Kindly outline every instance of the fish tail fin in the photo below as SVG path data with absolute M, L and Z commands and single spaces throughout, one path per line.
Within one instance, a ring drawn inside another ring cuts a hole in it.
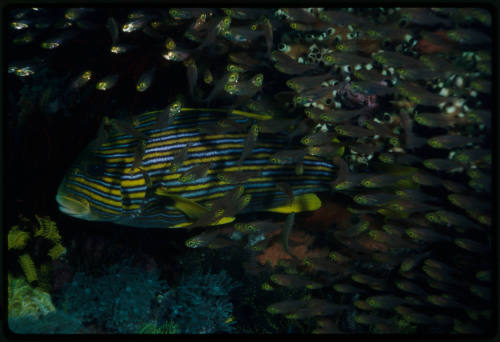
M 295 197 L 291 204 L 288 204 L 273 208 L 266 210 L 270 212 L 283 213 L 288 214 L 294 212 L 296 213 L 304 211 L 314 211 L 320 208 L 322 203 L 318 196 L 313 193 L 308 193 L 301 195 Z

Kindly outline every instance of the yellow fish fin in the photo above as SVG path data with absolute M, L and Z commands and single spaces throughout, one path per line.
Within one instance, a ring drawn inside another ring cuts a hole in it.
M 294 212 L 311 211 L 315 211 L 321 207 L 321 200 L 313 193 L 303 194 L 304 195 L 295 196 L 293 202 L 290 204 L 285 205 L 266 210 L 267 211 L 272 212 L 283 213 L 288 214 Z
M 180 223 L 170 227 L 171 228 L 182 228 L 188 226 L 192 224 L 192 222 L 184 222 Z
M 182 110 L 180 111 L 197 111 L 218 112 L 228 112 L 231 114 L 248 117 L 249 118 L 253 118 L 257 120 L 268 120 L 272 118 L 272 116 L 268 114 L 255 113 L 247 112 L 239 110 L 233 110 L 231 111 L 226 109 L 206 108 L 188 108 L 184 107 L 180 109 Z
M 222 217 L 217 221 L 213 223 L 209 224 L 212 226 L 219 225 L 221 225 L 233 222 L 235 219 L 235 217 Z
M 345 150 L 345 146 L 342 146 L 337 150 L 336 155 L 339 156 L 343 156 Z M 332 139 L 332 142 L 339 143 L 341 143 L 340 140 L 336 137 Z
M 160 188 L 156 190 L 156 194 L 170 199 L 174 201 L 174 207 L 182 212 L 191 219 L 195 220 L 210 211 L 208 209 L 192 200 L 185 198 L 181 196 L 169 193 L 164 189 Z

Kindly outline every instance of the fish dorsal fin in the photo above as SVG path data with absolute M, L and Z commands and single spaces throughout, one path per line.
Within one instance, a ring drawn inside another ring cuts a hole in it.
M 239 110 L 218 109 L 214 108 L 188 108 L 184 107 L 180 110 L 183 111 L 197 111 L 218 112 L 227 112 L 235 115 L 242 116 L 255 119 L 258 120 L 268 120 L 272 118 L 272 116 L 268 114 L 247 112 Z
M 156 194 L 160 196 L 165 197 L 175 202 L 173 206 L 177 209 L 181 211 L 192 220 L 196 220 L 204 214 L 208 213 L 210 210 L 192 200 L 183 197 L 178 195 L 172 194 L 168 192 L 162 188 L 156 189 Z
M 267 211 L 271 212 L 282 213 L 288 214 L 294 212 L 311 211 L 315 211 L 321 207 L 321 201 L 316 194 L 313 193 L 303 194 L 304 195 L 295 196 L 291 204 L 289 204 L 269 209 Z
M 215 222 L 211 223 L 210 226 L 222 225 L 225 224 L 233 222 L 236 218 L 234 217 L 223 217 L 221 218 Z M 193 222 L 183 222 L 170 227 L 173 228 L 182 228 L 186 227 L 188 228 L 191 226 Z

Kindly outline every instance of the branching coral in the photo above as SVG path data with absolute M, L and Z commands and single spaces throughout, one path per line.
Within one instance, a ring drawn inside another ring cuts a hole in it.
M 25 276 L 30 284 L 38 280 L 44 283 L 39 285 L 46 289 L 50 288 L 48 276 L 50 271 L 48 264 L 44 262 L 43 258 L 49 256 L 51 260 L 57 260 L 66 253 L 66 249 L 62 244 L 62 239 L 59 233 L 56 223 L 48 217 L 37 217 L 38 225 L 28 219 L 23 217 L 19 225 L 14 226 L 9 230 L 8 237 L 8 248 L 11 252 L 13 257 L 16 253 L 16 250 L 19 250 L 16 256 L 19 264 Z M 33 258 L 43 263 L 38 270 Z M 39 272 L 43 273 L 42 279 L 39 279 Z
M 13 226 L 10 230 L 8 234 L 8 250 L 15 249 L 21 250 L 25 247 L 30 237 L 29 233 L 22 230 L 20 230 L 18 226 Z

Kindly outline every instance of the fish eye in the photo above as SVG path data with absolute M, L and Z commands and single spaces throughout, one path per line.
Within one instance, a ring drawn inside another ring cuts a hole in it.
M 399 139 L 396 137 L 392 137 L 389 139 L 389 143 L 394 146 L 399 146 Z
M 383 120 L 388 122 L 392 121 L 392 118 L 390 114 L 388 113 L 384 113 L 383 116 Z
M 166 44 L 166 48 L 169 50 L 171 50 L 175 48 L 175 41 L 174 43 L 173 39 L 168 39 Z
M 329 27 L 326 32 L 327 32 L 328 35 L 331 35 L 335 33 L 335 29 L 331 27 Z
M 261 85 L 263 80 L 263 76 L 259 74 L 260 75 L 255 76 L 252 82 L 255 86 L 259 86 Z
M 232 82 L 236 82 L 238 78 L 238 77 L 237 73 L 232 73 L 229 78 L 229 81 Z
M 290 46 L 286 44 L 282 44 L 284 43 L 280 44 L 279 49 L 279 51 L 286 52 L 290 51 Z

